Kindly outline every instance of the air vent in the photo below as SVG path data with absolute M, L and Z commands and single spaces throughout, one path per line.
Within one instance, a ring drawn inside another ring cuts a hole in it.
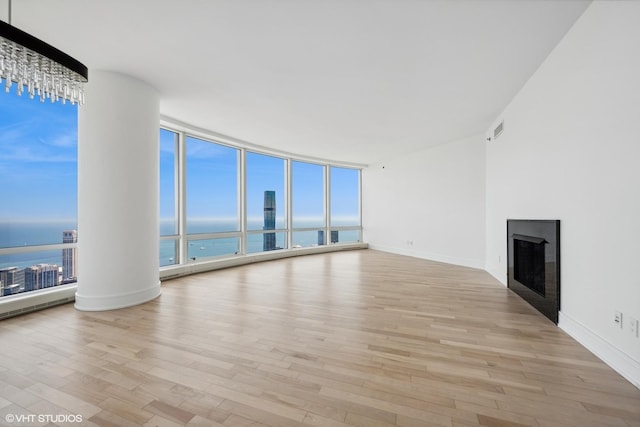
M 0 320 L 63 304 L 74 302 L 77 287 L 76 283 L 72 283 L 44 289 L 2 297 L 0 300 Z
M 76 299 L 73 297 L 68 297 L 44 303 L 29 306 L 17 309 L 12 311 L 6 312 L 0 312 L 0 320 L 32 312 L 55 306 L 69 303 L 74 301 Z
M 504 121 L 502 121 L 494 130 L 493 140 L 494 139 L 495 139 L 501 135 L 504 129 Z

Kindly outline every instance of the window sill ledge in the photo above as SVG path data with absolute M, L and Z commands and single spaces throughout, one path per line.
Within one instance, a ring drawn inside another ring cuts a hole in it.
M 342 251 L 351 250 L 368 249 L 368 243 L 347 243 L 345 244 L 340 244 L 277 250 L 227 258 L 210 259 L 181 265 L 162 267 L 160 270 L 160 280 L 167 280 L 192 274 L 260 262 L 299 256 Z
M 76 282 L 40 290 L 27 292 L 9 296 L 5 296 L 0 299 L 0 320 L 58 305 L 74 302 L 77 286 Z

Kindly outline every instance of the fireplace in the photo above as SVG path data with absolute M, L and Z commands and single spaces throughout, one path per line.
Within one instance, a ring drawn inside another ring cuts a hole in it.
M 507 220 L 508 260 L 508 287 L 552 321 L 557 324 L 560 307 L 560 220 Z

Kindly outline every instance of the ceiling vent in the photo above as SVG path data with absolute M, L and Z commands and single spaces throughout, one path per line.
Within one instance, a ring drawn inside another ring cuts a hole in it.
M 504 121 L 501 121 L 499 125 L 495 128 L 493 134 L 493 138 L 494 140 L 498 138 L 502 133 L 504 129 Z

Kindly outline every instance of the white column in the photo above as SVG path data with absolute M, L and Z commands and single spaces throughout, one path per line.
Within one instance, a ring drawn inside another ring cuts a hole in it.
M 75 306 L 79 310 L 93 311 L 115 309 L 143 303 L 160 295 L 159 268 L 158 183 L 159 96 L 153 88 L 143 82 L 122 74 L 91 70 L 86 88 L 86 103 L 79 108 L 78 164 L 78 283 Z

